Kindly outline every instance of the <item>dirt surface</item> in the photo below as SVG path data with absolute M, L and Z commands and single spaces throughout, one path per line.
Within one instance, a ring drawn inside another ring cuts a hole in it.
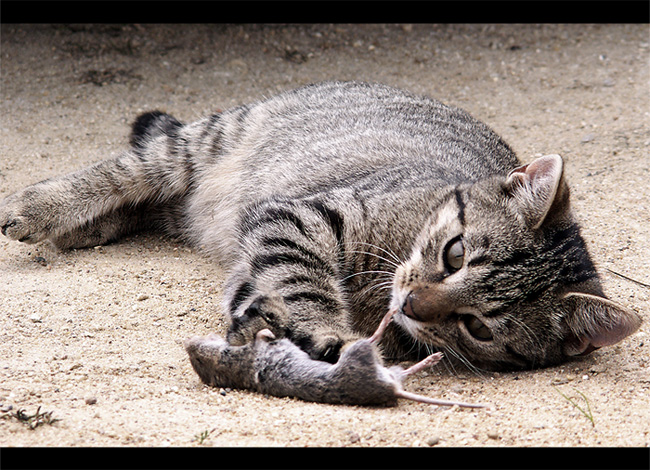
M 598 351 L 582 361 L 533 372 L 475 374 L 442 366 L 408 380 L 406 389 L 440 398 L 489 404 L 485 410 L 452 409 L 406 402 L 389 409 L 322 405 L 200 385 L 180 342 L 190 335 L 225 331 L 226 324 L 219 310 L 224 272 L 201 253 L 154 235 L 139 235 L 96 249 L 60 252 L 46 244 L 28 246 L 0 238 L 0 446 L 650 446 L 650 236 L 647 231 L 650 208 L 650 164 L 649 25 L 445 25 L 181 26 L 129 25 L 1 26 L 0 198 L 30 184 L 114 155 L 126 147 L 130 121 L 141 112 L 159 107 L 185 121 L 307 83 L 327 79 L 349 79 L 382 82 L 432 96 L 467 110 L 503 135 L 525 162 L 545 153 L 564 155 L 575 208 L 610 297 L 645 317 L 641 330 L 618 345 Z M 21 409 L 32 416 L 39 408 L 57 422 L 19 421 L 15 415 Z M 585 410 L 581 413 L 563 394 Z M 612 270 L 639 282 L 625 280 Z

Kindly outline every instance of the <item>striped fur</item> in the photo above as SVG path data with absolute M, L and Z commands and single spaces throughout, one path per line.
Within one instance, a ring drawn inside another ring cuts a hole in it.
M 545 157 L 523 167 L 507 144 L 486 126 L 459 109 L 386 86 L 352 82 L 329 82 L 308 86 L 185 125 L 161 111 L 146 114 L 135 120 L 130 149 L 117 157 L 63 177 L 38 183 L 10 196 L 0 206 L 0 226 L 7 237 L 31 243 L 49 239 L 62 248 L 98 245 L 139 229 L 159 228 L 212 254 L 230 272 L 224 296 L 224 310 L 232 322 L 228 337 L 230 344 L 247 344 L 261 328 L 270 328 L 277 337 L 288 337 L 315 358 L 334 362 L 347 343 L 373 332 L 389 306 L 399 311 L 383 342 L 384 353 L 394 358 L 442 347 L 471 367 L 533 367 L 547 365 L 618 340 L 636 329 L 635 315 L 605 300 L 595 270 L 570 211 L 560 157 Z M 446 257 L 452 245 L 460 254 L 461 267 L 453 269 Z M 619 334 L 606 336 L 596 325 L 605 324 Z

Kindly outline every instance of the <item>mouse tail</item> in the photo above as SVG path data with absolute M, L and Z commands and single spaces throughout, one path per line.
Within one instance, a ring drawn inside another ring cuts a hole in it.
M 399 390 L 395 393 L 397 397 L 419 402 L 441 406 L 457 406 L 465 408 L 484 408 L 485 405 L 451 401 L 443 400 L 436 399 L 413 393 L 408 392 L 403 390 Z

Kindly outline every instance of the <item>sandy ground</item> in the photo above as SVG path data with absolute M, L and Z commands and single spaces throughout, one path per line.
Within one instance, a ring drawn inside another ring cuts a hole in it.
M 638 311 L 646 320 L 640 331 L 617 346 L 604 349 L 579 362 L 533 372 L 473 374 L 464 370 L 435 369 L 407 381 L 408 390 L 443 398 L 487 403 L 487 410 L 450 409 L 406 402 L 389 409 L 321 405 L 203 386 L 193 372 L 180 342 L 188 336 L 226 330 L 219 308 L 224 273 L 200 253 L 154 235 L 135 236 L 109 246 L 61 253 L 46 244 L 27 246 L 0 238 L 0 446 L 583 446 L 650 446 L 650 236 L 647 231 L 650 204 L 649 25 L 504 26 L 352 25 L 283 26 L 35 26 L 3 25 L 1 35 L 0 198 L 35 181 L 65 173 L 123 150 L 132 117 L 143 111 L 159 107 L 186 121 L 289 88 L 324 79 L 351 79 L 382 82 L 432 96 L 463 108 L 491 125 L 510 142 L 525 162 L 547 152 L 564 155 L 576 210 L 611 299 Z M 32 415 L 39 409 L 58 421 L 31 429 L 14 417 L 18 409 Z M 590 419 L 560 394 L 591 412 Z M 643 286 L 613 274 L 610 269 L 647 285 Z

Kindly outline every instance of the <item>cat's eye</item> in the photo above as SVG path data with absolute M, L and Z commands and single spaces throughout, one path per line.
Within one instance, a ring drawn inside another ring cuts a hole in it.
M 459 236 L 448 243 L 445 249 L 444 256 L 444 260 L 446 268 L 451 272 L 455 272 L 462 268 L 464 261 L 465 250 L 462 239 Z
M 493 336 L 487 326 L 476 317 L 472 315 L 465 316 L 464 323 L 470 334 L 475 338 L 482 341 L 487 341 L 492 340 Z

